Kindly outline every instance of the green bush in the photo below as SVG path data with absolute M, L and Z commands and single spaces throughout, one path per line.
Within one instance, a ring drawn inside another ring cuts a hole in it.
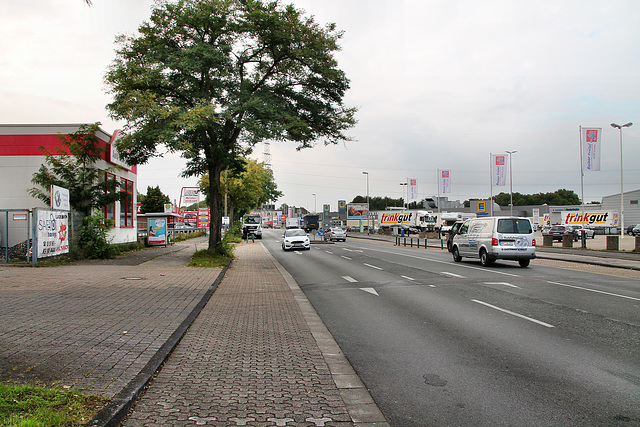
M 113 258 L 120 253 L 120 249 L 115 245 L 113 245 L 108 237 L 108 230 L 113 221 L 105 219 L 101 212 L 96 212 L 94 215 L 85 217 L 80 228 L 80 236 L 78 242 L 80 250 L 80 256 L 84 258 L 95 259 L 108 259 Z

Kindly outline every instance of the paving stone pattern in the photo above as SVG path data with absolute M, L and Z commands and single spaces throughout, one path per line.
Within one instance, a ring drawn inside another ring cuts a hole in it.
M 163 253 L 172 252 L 174 264 L 156 261 L 145 262 L 139 265 L 117 265 L 120 261 L 40 268 L 26 268 L 6 267 L 0 268 L 0 380 L 52 384 L 76 388 L 84 392 L 111 398 L 133 379 L 188 315 L 215 281 L 221 269 L 186 268 L 185 263 L 195 249 L 192 243 L 177 244 Z
M 344 426 L 353 424 L 329 370 L 291 291 L 272 261 L 258 244 L 240 245 L 236 251 L 236 258 L 221 284 L 152 383 L 124 424 L 131 427 L 168 425 L 175 426 L 207 425 L 212 426 Z

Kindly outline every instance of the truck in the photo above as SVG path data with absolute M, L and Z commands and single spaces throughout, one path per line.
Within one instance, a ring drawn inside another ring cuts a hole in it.
M 258 239 L 262 239 L 262 219 L 261 215 L 257 214 L 245 214 L 242 218 L 242 228 L 243 238 L 246 238 L 251 235 Z
M 436 227 L 436 231 L 438 231 L 442 234 L 447 234 L 451 229 L 456 222 L 460 221 L 464 221 L 468 219 L 476 218 L 476 214 L 474 213 L 446 212 L 441 212 L 438 218 L 438 222 Z
M 287 216 L 285 225 L 287 229 L 292 228 L 299 228 L 300 226 L 300 221 L 298 217 L 288 217 Z
M 312 230 L 318 230 L 319 228 L 319 215 L 311 214 L 310 214 L 303 217 L 303 227 L 306 233 L 308 233 Z
M 426 211 L 422 210 L 414 211 L 400 210 L 396 211 L 390 210 L 390 211 L 382 213 L 379 223 L 381 227 L 388 227 L 400 225 L 417 229 L 419 231 L 434 231 L 437 223 L 437 215 L 430 211 Z

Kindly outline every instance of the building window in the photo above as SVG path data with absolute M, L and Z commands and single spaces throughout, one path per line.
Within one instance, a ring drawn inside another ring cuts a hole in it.
M 133 224 L 134 212 L 134 203 L 133 182 L 122 178 L 121 189 L 121 195 L 120 218 L 120 227 L 125 228 L 131 228 L 135 225 Z
M 630 204 L 633 205 L 638 205 L 638 200 L 630 200 Z
M 105 219 L 113 221 L 112 225 L 115 225 L 115 202 L 114 202 L 105 206 L 104 211 Z M 106 173 L 105 174 L 105 180 L 106 184 L 109 180 L 115 180 L 116 178 L 114 174 Z M 108 192 L 108 185 L 106 190 L 105 188 L 105 192 Z

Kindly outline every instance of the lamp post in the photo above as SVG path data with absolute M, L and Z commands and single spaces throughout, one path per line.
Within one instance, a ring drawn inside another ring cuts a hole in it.
M 367 203 L 368 207 L 367 208 L 367 234 L 370 234 L 370 220 L 369 222 L 370 217 L 370 213 L 369 186 L 369 173 L 365 171 L 361 173 L 366 175 L 366 185 Z
M 504 151 L 509 154 L 509 161 L 510 181 L 510 216 L 513 216 L 513 200 L 512 181 L 512 154 L 517 152 L 517 150 L 512 151 L 508 151 Z
M 405 207 L 405 202 L 406 200 L 404 198 L 404 187 L 402 189 L 403 206 L 403 210 Z M 408 186 L 407 185 L 409 184 L 406 182 L 398 184 L 402 186 Z M 408 190 L 407 188 L 407 192 L 408 194 Z
M 624 238 L 624 203 L 623 180 L 623 160 L 622 137 L 622 128 L 632 126 L 633 123 L 629 122 L 623 125 L 619 125 L 611 122 L 611 126 L 618 129 L 620 136 L 620 176 L 621 186 L 620 195 L 621 199 L 620 210 L 620 233 L 621 239 Z
M 312 194 L 314 197 L 314 214 L 317 214 L 317 198 L 316 193 L 312 193 Z

